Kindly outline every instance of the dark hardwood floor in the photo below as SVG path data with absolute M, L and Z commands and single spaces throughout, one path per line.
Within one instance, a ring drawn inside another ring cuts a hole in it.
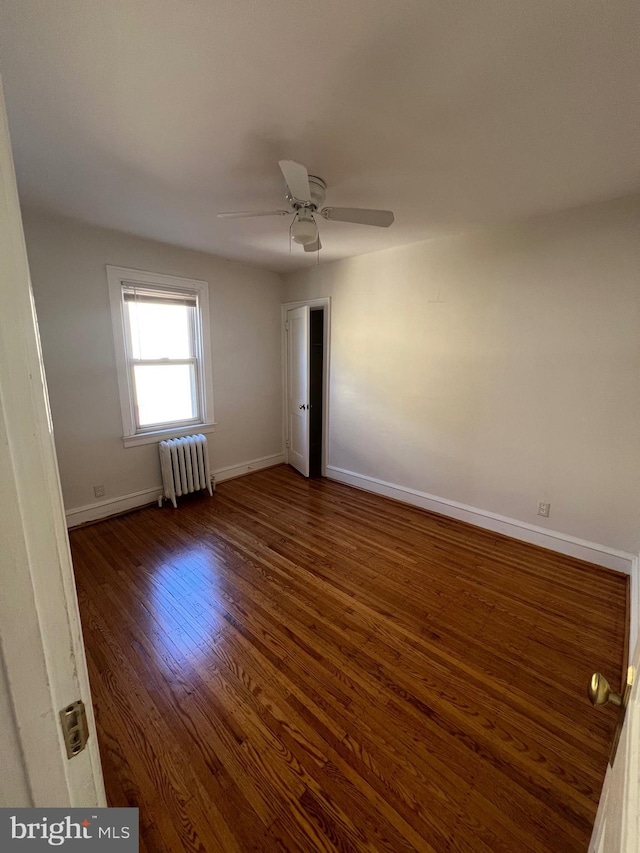
M 485 853 L 528 851 L 586 851 L 612 739 L 614 713 L 590 707 L 585 691 L 592 670 L 602 670 L 618 689 L 623 665 L 627 579 L 621 575 L 325 480 L 307 481 L 283 466 L 220 485 L 214 499 L 199 495 L 184 499 L 179 510 L 150 508 L 71 532 L 71 539 L 108 795 L 112 806 L 139 805 L 143 851 L 438 851 Z

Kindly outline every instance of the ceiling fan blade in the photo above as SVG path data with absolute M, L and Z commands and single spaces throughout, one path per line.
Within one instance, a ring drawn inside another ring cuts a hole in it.
M 280 160 L 279 164 L 291 196 L 296 200 L 302 202 L 311 202 L 311 194 L 308 177 L 308 172 L 305 166 L 294 161 L 288 160 Z
M 381 227 L 389 227 L 394 221 L 394 215 L 392 211 L 385 210 L 369 209 L 326 207 L 320 211 L 321 215 L 326 219 L 330 221 L 339 221 Z
M 317 240 L 310 244 L 304 245 L 304 252 L 315 252 L 322 248 L 322 244 L 318 235 Z
M 292 211 L 280 210 L 274 211 L 250 211 L 228 212 L 221 212 L 217 214 L 217 217 L 223 219 L 234 219 L 267 216 L 276 216 L 274 215 L 282 216 L 289 215 Z

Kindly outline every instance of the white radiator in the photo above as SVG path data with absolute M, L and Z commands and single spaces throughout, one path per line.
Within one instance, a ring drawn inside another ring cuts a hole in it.
M 159 498 L 158 503 L 161 507 L 163 497 L 172 501 L 174 508 L 177 508 L 176 497 L 207 488 L 210 495 L 213 495 L 209 462 L 207 439 L 202 433 L 163 441 L 159 445 L 159 450 L 164 492 Z

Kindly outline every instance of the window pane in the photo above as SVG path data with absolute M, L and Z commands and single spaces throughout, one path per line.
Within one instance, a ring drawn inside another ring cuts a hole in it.
M 193 357 L 190 329 L 192 307 L 173 304 L 168 301 L 164 303 L 156 303 L 127 301 L 124 306 L 129 313 L 132 355 L 134 359 L 158 359 L 162 358 L 177 359 Z
M 171 422 L 188 420 L 198 417 L 197 402 L 193 389 L 194 364 L 182 365 L 134 365 L 135 386 L 138 416 L 138 423 L 140 427 Z

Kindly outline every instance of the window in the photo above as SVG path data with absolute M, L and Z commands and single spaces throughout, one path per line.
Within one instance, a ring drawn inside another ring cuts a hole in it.
M 123 422 L 125 447 L 159 440 L 188 431 L 212 431 L 213 425 L 208 313 L 208 296 L 206 283 L 108 266 L 107 270 L 109 285 Z

